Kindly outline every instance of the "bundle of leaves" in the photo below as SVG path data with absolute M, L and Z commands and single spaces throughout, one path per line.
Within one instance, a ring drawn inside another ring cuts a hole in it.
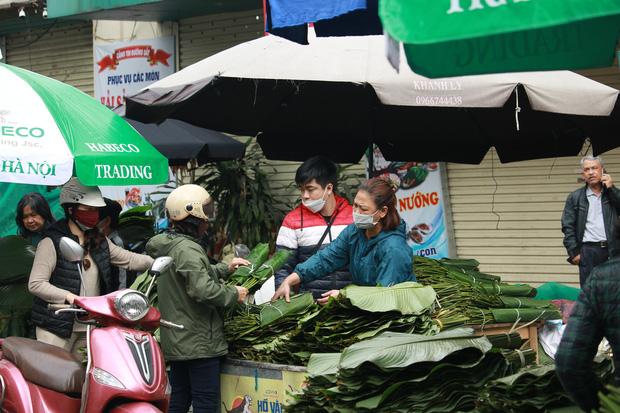
M 600 407 L 598 411 L 601 413 L 620 413 L 620 388 L 612 385 L 607 385 L 605 392 L 599 393 Z
M 512 375 L 489 382 L 482 391 L 477 410 L 480 413 L 502 412 L 513 413 L 529 413 L 544 412 L 557 407 L 572 406 L 573 404 L 563 389 L 555 373 L 555 368 L 553 364 L 543 366 L 524 369 Z M 594 363 L 596 374 L 606 382 L 611 375 L 613 367 L 610 361 L 604 359 L 603 363 Z
M 298 365 L 305 365 L 313 352 L 338 352 L 350 345 L 365 339 L 374 337 L 386 330 L 427 335 L 434 334 L 440 330 L 431 318 L 436 295 L 431 287 L 425 287 L 415 282 L 407 282 L 390 287 L 368 287 L 351 285 L 342 290 L 338 298 L 332 299 L 324 306 L 309 305 L 305 306 L 298 306 L 296 300 L 311 301 L 311 296 L 306 298 L 309 294 L 291 300 L 291 305 L 281 301 L 262 305 L 263 309 L 277 306 L 277 318 L 266 323 L 264 317 L 251 316 L 248 311 L 236 315 L 226 325 L 227 336 L 230 346 L 230 354 L 234 357 L 242 357 L 260 361 Z M 299 311 L 301 307 L 305 308 L 303 312 Z
M 432 286 L 437 293 L 439 305 L 434 316 L 441 328 L 470 324 L 482 325 L 495 323 L 522 322 L 561 318 L 560 312 L 548 301 L 540 301 L 529 298 L 536 294 L 536 289 L 528 285 L 514 285 L 502 283 L 500 277 L 477 271 L 478 261 L 468 259 L 447 259 L 437 260 L 416 256 L 414 260 L 414 268 L 418 281 L 423 284 Z
M 269 252 L 269 245 L 266 243 L 259 243 L 251 252 L 247 258 L 252 265 L 239 267 L 230 277 L 227 282 L 230 285 L 235 285 L 245 287 L 252 293 L 257 290 L 287 262 L 293 251 L 284 249 L 277 251 L 271 258 L 267 259 Z
M 269 302 L 259 305 L 251 305 L 239 306 L 233 316 L 225 322 L 225 330 L 226 338 L 229 344 L 229 356 L 249 360 L 269 362 L 283 361 L 278 357 L 274 357 L 266 348 L 275 343 L 284 346 L 291 337 L 297 331 L 300 317 L 309 312 L 316 311 L 318 307 L 311 293 L 306 293 L 291 297 L 290 304 L 283 300 L 279 300 L 273 303 Z
M 308 365 L 309 378 L 307 387 L 299 393 L 295 393 L 287 411 L 330 412 L 440 412 L 473 410 L 480 390 L 488 381 L 509 374 L 521 365 L 520 357 L 514 357 L 515 351 L 496 348 L 487 337 L 474 337 L 471 329 L 461 328 L 443 332 L 434 336 L 385 332 L 374 338 L 357 343 L 347 348 L 342 353 L 313 354 Z M 524 352 L 524 360 L 531 362 L 535 359 L 533 351 Z

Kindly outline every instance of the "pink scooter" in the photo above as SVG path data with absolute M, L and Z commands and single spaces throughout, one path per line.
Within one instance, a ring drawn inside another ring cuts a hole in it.
M 19 337 L 8 337 L 0 343 L 0 413 L 93 413 L 98 412 L 121 413 L 144 413 L 167 412 L 171 390 L 166 374 L 163 356 L 156 341 L 150 332 L 161 326 L 183 329 L 183 326 L 161 320 L 159 311 L 148 304 L 147 294 L 126 288 L 104 296 L 76 298 L 73 306 L 62 304 L 49 304 L 50 309 L 55 309 L 56 313 L 71 312 L 76 313 L 76 320 L 87 325 L 87 364 L 85 368 L 72 354 L 58 347 Z M 63 238 L 60 244 L 61 254 L 68 260 L 77 264 L 82 277 L 83 249 L 71 239 Z M 149 271 L 153 275 L 150 290 L 156 277 L 172 263 L 171 257 L 161 257 L 156 259 Z M 144 330 L 136 330 L 139 325 Z

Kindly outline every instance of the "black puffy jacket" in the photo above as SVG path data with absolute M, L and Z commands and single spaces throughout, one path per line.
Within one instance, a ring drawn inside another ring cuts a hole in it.
M 49 282 L 53 285 L 77 295 L 80 295 L 81 280 L 75 263 L 65 260 L 60 253 L 59 243 L 62 237 L 68 237 L 79 243 L 78 238 L 72 234 L 65 219 L 55 222 L 46 232 L 45 236 L 51 238 L 54 244 L 57 256 L 56 266 L 50 278 Z M 35 296 L 33 301 L 32 314 L 32 320 L 35 325 L 51 332 L 63 338 L 69 338 L 73 332 L 74 314 L 68 313 L 57 315 L 47 308 L 48 302 Z M 111 267 L 109 247 L 107 242 L 102 242 L 98 250 L 90 250 L 90 255 L 99 271 L 100 289 L 102 295 L 118 289 L 118 280 L 113 280 L 111 274 Z

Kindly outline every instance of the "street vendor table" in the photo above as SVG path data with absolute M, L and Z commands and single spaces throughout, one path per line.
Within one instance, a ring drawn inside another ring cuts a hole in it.
M 298 391 L 306 379 L 306 367 L 265 363 L 252 361 L 232 359 L 226 359 L 223 364 L 220 378 L 221 382 L 221 399 L 225 408 L 222 412 L 233 410 L 242 406 L 248 410 L 240 409 L 234 411 L 251 411 L 257 413 L 267 412 L 272 413 L 282 413 L 285 401 L 291 398 L 285 393 Z
M 519 333 L 522 339 L 527 340 L 524 344 L 536 352 L 536 363 L 539 364 L 538 343 L 538 329 L 543 322 L 537 322 L 535 323 L 520 323 L 515 326 L 511 323 L 501 323 L 470 326 L 473 328 L 476 335 L 492 335 L 508 333 L 512 330 Z

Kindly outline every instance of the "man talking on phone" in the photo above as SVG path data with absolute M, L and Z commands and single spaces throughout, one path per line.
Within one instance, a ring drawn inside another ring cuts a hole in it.
M 615 234 L 614 220 L 618 215 L 620 208 L 620 190 L 616 188 L 610 175 L 605 172 L 603 161 L 600 157 L 586 156 L 581 159 L 582 176 L 586 185 L 571 193 L 566 200 L 561 222 L 564 235 L 564 245 L 568 254 L 568 262 L 579 267 L 580 286 L 583 287 L 592 269 L 596 266 L 606 261 L 615 254 L 619 246 Z

